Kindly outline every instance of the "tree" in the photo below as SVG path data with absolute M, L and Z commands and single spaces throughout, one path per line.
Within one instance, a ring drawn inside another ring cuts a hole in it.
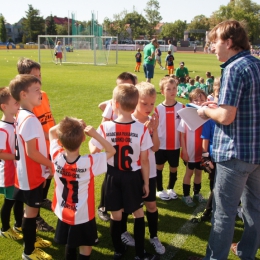
M 116 36 L 117 36 L 117 31 L 113 25 L 113 21 L 107 17 L 106 17 L 103 22 L 103 27 L 107 35 Z
M 187 30 L 191 30 L 202 29 L 206 31 L 208 31 L 210 28 L 210 22 L 208 18 L 206 16 L 202 15 L 197 15 L 199 16 L 195 16 L 189 25 L 188 24 Z M 205 38 L 205 33 L 190 33 L 190 37 L 193 37 L 195 39 L 201 40 L 201 38 Z
M 56 25 L 54 21 L 54 19 L 52 15 L 51 14 L 48 20 L 46 20 L 46 31 L 47 35 L 55 35 L 57 34 Z
M 230 19 L 234 19 L 242 22 L 243 21 L 246 27 L 250 41 L 253 42 L 258 39 L 259 39 L 260 33 L 260 5 L 259 5 L 255 3 L 250 0 L 237 0 L 230 2 L 227 6 L 221 5 L 223 6 L 220 6 L 219 10 L 215 11 L 210 18 L 210 27 L 212 28 L 220 22 Z
M 126 14 L 125 18 L 124 19 L 125 24 L 129 24 L 131 29 L 131 35 L 133 39 L 137 39 L 140 35 L 144 35 L 146 30 L 144 29 L 147 28 L 148 24 L 147 20 L 140 14 L 135 11 L 134 11 L 131 13 Z
M 148 35 L 150 36 L 154 35 L 155 31 L 155 27 L 162 19 L 162 18 L 159 11 L 160 7 L 159 2 L 156 0 L 149 0 L 146 5 L 146 7 L 144 10 L 146 14 L 145 15 L 148 22 L 148 25 L 146 29 Z
M 160 35 L 161 38 L 175 38 L 176 40 L 183 39 L 184 31 L 186 30 L 187 26 L 186 21 L 185 21 L 178 20 L 173 23 L 165 23 L 162 28 Z
M 120 38 L 118 39 L 126 38 L 124 37 L 128 36 L 127 27 L 125 23 L 124 19 L 127 13 L 127 11 L 125 10 L 121 12 L 121 13 L 113 15 L 113 20 L 110 19 L 106 17 L 104 20 L 103 25 L 104 28 L 106 32 L 112 36 L 117 36 Z
M 38 35 L 46 33 L 45 32 L 45 22 L 42 16 L 39 15 L 39 10 L 35 9 L 34 9 L 32 5 L 28 5 L 29 7 L 28 11 L 26 11 L 26 16 L 23 20 L 23 30 L 28 40 L 31 41 L 37 42 L 37 39 Z
M 68 24 L 64 24 L 62 25 L 56 25 L 57 36 L 58 35 L 67 35 L 68 33 Z
M 0 15 L 0 38 L 2 42 L 6 42 L 7 38 L 7 34 L 5 26 L 5 19 L 3 15 L 1 13 Z

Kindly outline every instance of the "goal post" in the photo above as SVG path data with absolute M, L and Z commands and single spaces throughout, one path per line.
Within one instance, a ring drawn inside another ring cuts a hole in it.
M 38 35 L 38 59 L 39 63 L 46 63 L 55 62 L 54 49 L 58 41 L 62 42 L 61 43 L 63 55 L 62 62 L 66 63 L 87 64 L 99 65 L 116 64 L 118 63 L 118 38 L 114 36 L 104 36 L 82 35 Z

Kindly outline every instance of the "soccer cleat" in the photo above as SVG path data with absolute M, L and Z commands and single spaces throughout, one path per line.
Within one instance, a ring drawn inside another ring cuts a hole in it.
M 47 224 L 43 218 L 41 217 L 37 217 L 36 222 L 36 226 L 38 230 L 46 232 L 53 232 L 55 231 L 53 227 Z
M 195 194 L 193 197 L 193 199 L 197 200 L 199 203 L 206 203 L 207 201 L 202 195 L 201 193 L 197 193 L 199 194 Z
M 184 196 L 183 195 L 182 200 L 186 205 L 190 207 L 193 207 L 197 204 L 195 204 L 190 196 Z
M 48 254 L 42 250 L 38 248 L 34 248 L 36 249 L 29 255 L 26 255 L 24 252 L 22 255 L 22 259 L 25 260 L 49 260 L 53 259 L 51 255 Z
M 97 210 L 99 218 L 104 221 L 106 222 L 110 221 L 110 215 L 105 211 L 103 211 L 100 209 Z
M 165 248 L 161 243 L 157 237 L 152 238 L 150 239 L 150 243 L 154 246 L 156 252 L 161 255 L 165 253 Z
M 239 218 L 243 219 L 243 210 L 242 206 L 238 206 L 237 209 L 237 215 Z
M 121 239 L 124 244 L 130 246 L 134 247 L 135 245 L 135 241 L 133 237 L 131 236 L 129 232 L 125 231 L 125 232 L 121 234 Z
M 42 239 L 42 238 L 37 236 L 36 239 L 36 241 L 34 245 L 36 248 L 41 248 L 50 247 L 52 244 L 50 241 Z
M 177 199 L 178 197 L 178 196 L 173 189 L 169 189 L 168 188 L 167 193 L 171 200 L 172 199 Z
M 207 210 L 203 210 L 205 211 L 198 213 L 196 217 L 192 218 L 191 221 L 193 223 L 201 223 L 199 222 L 210 220 L 211 216 L 211 214 L 207 215 L 209 214 L 205 214 L 207 213 Z
M 160 256 L 155 255 L 145 252 L 143 257 L 136 256 L 134 259 L 135 260 L 160 260 Z
M 156 192 L 156 196 L 163 200 L 170 200 L 170 198 L 166 191 L 164 190 L 162 191 L 160 191 Z
M 1 229 L 0 232 L 0 236 L 5 237 L 3 238 L 8 238 L 14 240 L 18 240 L 23 239 L 23 235 L 15 231 L 11 228 L 8 229 L 8 230 L 4 232 Z
M 41 203 L 41 207 L 51 211 L 53 209 L 51 208 L 52 202 L 48 199 L 47 199 L 43 200 L 43 202 Z
M 22 227 L 19 227 L 13 226 L 13 230 L 18 233 L 22 233 Z

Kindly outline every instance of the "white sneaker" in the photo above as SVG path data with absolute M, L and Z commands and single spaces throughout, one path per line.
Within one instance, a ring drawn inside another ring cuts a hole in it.
M 178 196 L 173 189 L 169 189 L 168 188 L 167 193 L 171 200 L 172 199 L 177 199 L 178 197 Z
M 243 210 L 242 206 L 238 206 L 237 211 L 237 216 L 242 219 L 243 217 Z
M 150 243 L 153 245 L 156 252 L 161 255 L 165 253 L 165 248 L 161 243 L 157 237 L 152 238 L 150 239 Z
M 121 235 L 121 239 L 124 244 L 130 246 L 134 247 L 135 246 L 135 242 L 134 238 L 130 235 L 130 233 L 126 231 L 127 232 L 122 233 Z
M 166 191 L 164 190 L 162 191 L 158 191 L 156 194 L 156 196 L 163 200 L 170 200 L 170 198 Z

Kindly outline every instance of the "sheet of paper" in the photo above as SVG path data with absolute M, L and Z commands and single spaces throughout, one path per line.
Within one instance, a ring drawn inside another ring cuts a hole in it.
M 186 107 L 178 111 L 179 116 L 183 119 L 189 128 L 190 130 L 194 131 L 202 125 L 207 121 L 210 119 L 202 119 L 197 113 L 197 109 L 195 108 L 190 107 Z

